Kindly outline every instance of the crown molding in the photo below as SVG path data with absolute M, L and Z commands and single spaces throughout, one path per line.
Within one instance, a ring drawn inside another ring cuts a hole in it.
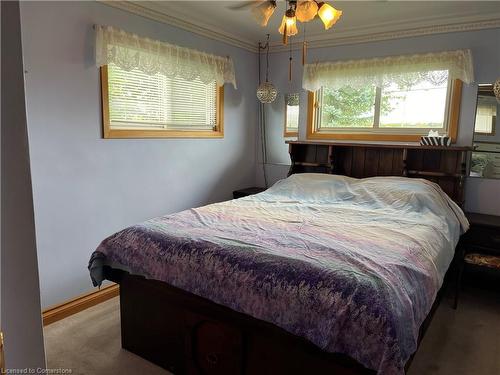
M 127 1 L 103 0 L 97 0 L 97 2 L 122 10 L 156 21 L 166 24 L 212 39 L 253 52 L 257 52 L 258 50 L 257 44 L 250 40 L 239 37 L 239 38 L 231 34 L 211 25 L 198 25 L 165 13 L 159 10 L 153 9 L 142 5 L 141 2 Z
M 437 34 L 480 30 L 485 29 L 500 28 L 500 13 L 483 15 L 457 16 L 450 14 L 446 17 L 438 16 L 422 20 L 396 21 L 379 25 L 368 25 L 346 30 L 333 30 L 328 33 L 317 33 L 307 35 L 308 48 L 321 48 L 405 38 Z M 187 31 L 232 45 L 253 52 L 257 52 L 256 42 L 227 32 L 213 25 L 189 22 L 183 19 L 154 8 L 152 3 L 136 1 L 97 0 L 98 2 L 156 21 L 180 28 Z M 272 43 L 270 53 L 277 53 L 290 50 L 290 46 L 285 46 L 279 43 Z M 292 49 L 302 49 L 301 43 L 292 43 Z
M 428 20 L 415 22 L 396 22 L 384 25 L 384 27 L 376 26 L 361 27 L 355 30 L 333 31 L 333 35 L 319 34 L 309 35 L 306 39 L 309 48 L 321 48 L 380 41 L 406 38 L 437 34 L 460 32 L 473 31 L 496 28 L 500 28 L 500 13 L 496 14 L 491 14 L 487 17 L 462 17 L 454 18 L 452 22 L 448 19 L 434 19 L 433 22 L 438 24 L 431 25 Z M 275 43 L 271 45 L 273 53 L 289 51 L 290 47 Z M 295 44 L 291 49 L 302 49 L 301 42 Z M 437 23 L 441 20 L 441 24 Z

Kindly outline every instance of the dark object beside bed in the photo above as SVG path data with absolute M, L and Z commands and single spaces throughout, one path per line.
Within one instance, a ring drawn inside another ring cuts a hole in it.
M 302 374 L 306 373 L 323 374 L 375 374 L 345 355 L 326 353 L 306 340 L 293 335 L 274 325 L 237 312 L 159 281 L 149 280 L 106 267 L 105 277 L 120 284 L 122 347 L 178 374 Z M 459 204 L 463 204 L 466 148 L 450 147 L 445 148 L 414 146 L 394 146 L 324 143 L 290 142 L 290 152 L 292 163 L 290 174 L 305 172 L 340 174 L 359 178 L 377 176 L 404 176 L 425 178 L 437 183 Z M 439 295 L 430 313 L 420 330 L 420 339 L 430 322 L 433 312 L 438 305 Z
M 249 187 L 251 188 L 246 188 L 233 191 L 233 199 L 236 199 L 252 195 L 260 193 L 266 190 L 265 188 L 257 187 Z
M 461 241 L 459 260 L 459 271 L 457 278 L 455 292 L 455 308 L 457 308 L 459 295 L 462 288 L 462 279 L 464 268 L 467 270 L 468 278 L 470 281 L 481 286 L 487 286 L 500 292 L 500 216 L 487 215 L 474 213 L 468 213 L 467 217 L 471 225 L 470 230 L 461 237 Z

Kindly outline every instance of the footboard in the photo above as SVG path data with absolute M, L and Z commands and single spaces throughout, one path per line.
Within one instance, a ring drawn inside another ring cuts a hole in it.
M 257 375 L 300 374 L 375 374 L 349 357 L 343 355 L 324 352 L 314 345 L 273 325 L 236 312 L 207 300 L 160 282 L 126 274 L 115 273 L 111 278 L 120 284 L 120 303 L 122 338 L 122 347 L 176 374 L 232 375 L 239 374 Z

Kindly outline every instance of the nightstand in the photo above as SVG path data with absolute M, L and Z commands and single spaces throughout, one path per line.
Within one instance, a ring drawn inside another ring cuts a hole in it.
M 500 216 L 487 215 L 472 213 L 467 213 L 466 215 L 470 223 L 470 229 L 461 238 L 459 244 L 459 267 L 457 279 L 455 299 L 455 309 L 457 305 L 462 282 L 463 271 L 465 267 L 474 269 L 478 273 L 498 273 L 500 276 Z
M 233 198 L 236 199 L 252 195 L 260 193 L 266 190 L 266 188 L 255 187 L 251 187 L 249 188 L 241 189 L 234 191 L 233 192 Z

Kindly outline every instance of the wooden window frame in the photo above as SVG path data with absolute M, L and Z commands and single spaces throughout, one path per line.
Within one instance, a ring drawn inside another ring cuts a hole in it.
M 291 132 L 287 131 L 287 108 L 288 106 L 285 100 L 284 106 L 285 104 L 284 113 L 284 138 L 297 137 L 298 137 L 298 130 L 294 132 Z M 300 108 L 299 106 L 299 110 L 300 112 Z
M 103 139 L 110 139 L 145 138 L 224 138 L 224 86 L 217 86 L 216 125 L 214 130 L 181 130 L 177 129 L 167 130 L 149 130 L 141 129 L 137 130 L 111 129 L 110 123 L 109 106 L 108 77 L 108 67 L 103 65 L 100 69 L 101 87 L 101 100 L 103 131 Z
M 308 96 L 307 121 L 307 132 L 306 137 L 310 140 L 349 140 L 372 141 L 389 141 L 412 142 L 420 142 L 421 134 L 402 134 L 367 133 L 336 133 L 318 132 L 315 126 L 315 117 L 316 93 L 309 91 Z M 448 121 L 448 134 L 451 138 L 452 143 L 455 143 L 458 135 L 458 128 L 463 84 L 461 80 L 456 79 L 453 83 L 452 90 L 449 98 Z

